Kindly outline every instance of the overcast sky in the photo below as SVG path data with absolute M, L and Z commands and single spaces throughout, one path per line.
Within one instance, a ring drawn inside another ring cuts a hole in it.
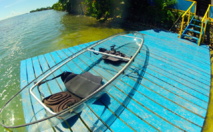
M 15 16 L 23 14 L 28 13 L 32 10 L 34 10 L 38 8 L 51 6 L 55 3 L 59 1 L 57 0 L 0 0 L 0 20 L 1 20 Z

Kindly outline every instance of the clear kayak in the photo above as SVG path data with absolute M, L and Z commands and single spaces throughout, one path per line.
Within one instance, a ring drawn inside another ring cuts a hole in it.
M 91 45 L 85 47 L 81 50 L 64 59 L 41 74 L 28 83 L 5 104 L 0 110 L 1 125 L 6 128 L 18 128 L 28 126 L 30 130 L 34 131 L 38 130 L 42 131 L 72 117 L 81 112 L 86 106 L 95 101 L 103 95 L 121 77 L 134 61 L 135 58 L 141 50 L 144 41 L 143 34 L 136 32 L 132 32 L 127 34 L 118 34 L 99 41 Z M 57 106 L 58 110 L 44 102 L 51 97 L 56 98 L 56 101 L 63 100 L 64 93 L 76 98 L 71 98 L 71 104 L 62 106 Z M 7 114 L 16 103 L 22 104 L 23 110 L 19 110 L 25 113 L 24 115 L 25 121 L 20 117 L 20 113 L 16 118 L 16 114 Z M 61 75 L 66 71 L 75 75 L 69 81 L 65 82 Z M 11 123 L 12 119 L 17 120 Z M 106 70 L 109 74 L 104 74 Z

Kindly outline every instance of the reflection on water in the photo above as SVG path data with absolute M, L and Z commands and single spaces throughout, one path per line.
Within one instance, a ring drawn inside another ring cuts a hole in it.
M 0 21 L 0 72 L 0 107 L 14 94 L 20 89 L 19 77 L 20 75 L 20 61 L 28 58 L 42 54 L 61 49 L 80 44 L 105 38 L 109 36 L 123 31 L 122 29 L 108 28 L 96 22 L 94 18 L 82 16 L 74 16 L 68 15 L 64 12 L 59 12 L 51 10 L 46 11 L 38 12 L 26 14 Z M 6 114 L 15 114 L 15 111 L 22 110 L 22 104 L 17 104 Z M 1 126 L 0 131 L 5 131 Z M 11 119 L 11 124 L 15 119 Z M 23 115 L 20 115 L 20 118 L 23 118 Z

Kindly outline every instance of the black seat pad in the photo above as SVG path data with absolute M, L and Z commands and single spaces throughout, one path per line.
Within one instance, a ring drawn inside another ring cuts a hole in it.
M 102 78 L 98 76 L 96 76 L 88 72 L 84 72 L 86 73 L 80 74 L 78 75 L 73 78 L 65 83 L 65 85 L 67 89 L 67 90 L 76 95 L 82 98 L 84 98 L 88 96 L 90 94 L 96 90 L 101 86 Z

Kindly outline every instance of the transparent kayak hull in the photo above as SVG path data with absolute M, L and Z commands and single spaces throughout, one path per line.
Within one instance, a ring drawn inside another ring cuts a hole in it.
M 75 53 L 70 56 L 66 57 L 55 65 L 51 67 L 49 66 L 48 70 L 45 71 L 39 75 L 31 75 L 33 76 L 37 76 L 28 83 L 17 93 L 1 108 L 0 115 L 1 121 L 1 125 L 6 128 L 18 128 L 26 126 L 30 129 L 34 131 L 38 130 L 42 131 L 74 116 L 82 111 L 88 105 L 94 102 L 104 94 L 113 85 L 114 85 L 130 66 L 134 61 L 134 59 L 140 51 L 143 45 L 143 35 L 137 32 L 133 32 L 126 34 L 121 34 L 115 35 L 97 42 L 93 44 L 83 48 L 79 52 Z M 43 104 L 42 99 L 51 95 L 59 92 L 66 91 L 65 85 L 59 77 L 53 80 L 43 84 L 38 87 L 38 84 L 43 81 L 50 79 L 62 73 L 64 71 L 69 71 L 78 74 L 89 72 L 96 76 L 100 76 L 103 80 L 102 81 L 103 85 L 95 91 L 85 98 L 66 109 L 60 112 L 56 113 Z M 99 51 L 100 48 L 104 48 L 109 50 L 112 45 L 115 50 L 125 54 L 125 56 L 117 56 Z M 108 56 L 119 59 L 123 61 L 117 63 L 107 62 L 103 59 L 103 56 Z M 19 103 L 19 105 L 14 111 L 14 105 Z M 10 114 L 12 110 L 14 114 Z M 47 125 L 41 125 L 45 123 Z M 50 60 L 53 61 L 58 61 L 56 60 Z

